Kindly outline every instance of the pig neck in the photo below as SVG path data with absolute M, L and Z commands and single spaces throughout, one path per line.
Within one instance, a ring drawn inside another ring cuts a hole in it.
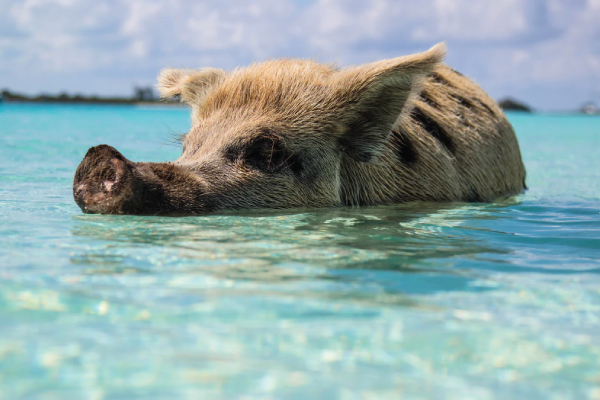
M 411 196 L 399 183 L 394 169 L 390 165 L 386 165 L 385 160 L 388 157 L 380 157 L 376 162 L 366 163 L 358 162 L 348 157 L 343 156 L 340 172 L 340 199 L 341 205 L 346 205 L 353 206 L 387 204 L 394 203 L 401 199 L 405 201 L 410 201 Z
M 398 148 L 392 143 L 393 137 L 376 160 L 366 163 L 356 161 L 347 156 L 342 157 L 340 172 L 340 204 L 353 206 L 390 204 L 401 203 L 419 200 L 426 201 L 452 201 L 461 198 L 462 182 L 452 161 L 441 157 L 427 154 L 430 149 L 417 143 L 414 148 L 421 151 L 421 157 L 413 161 L 402 160 L 398 155 Z M 422 162 L 424 157 L 428 158 L 427 162 Z

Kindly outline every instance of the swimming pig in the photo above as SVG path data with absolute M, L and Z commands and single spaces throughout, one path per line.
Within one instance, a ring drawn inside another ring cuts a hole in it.
M 138 163 L 130 161 L 115 149 L 105 144 L 90 148 L 75 174 L 73 189 L 76 202 L 85 213 L 130 214 L 198 214 L 227 209 L 355 206 L 399 203 L 419 200 L 443 202 L 455 201 L 485 202 L 522 192 L 525 187 L 525 173 L 516 136 L 510 124 L 496 103 L 473 82 L 442 63 L 446 48 L 440 43 L 426 52 L 343 69 L 306 60 L 290 59 L 267 61 L 229 72 L 210 68 L 195 70 L 164 69 L 159 76 L 159 89 L 163 97 L 179 96 L 192 110 L 191 130 L 182 138 L 183 152 L 179 159 L 170 163 Z

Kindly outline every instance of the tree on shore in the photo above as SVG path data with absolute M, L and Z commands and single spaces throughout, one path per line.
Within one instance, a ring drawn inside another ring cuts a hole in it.
M 134 94 L 133 96 L 134 100 L 141 101 L 155 101 L 156 99 L 152 86 L 141 87 L 139 86 L 135 86 L 134 89 Z

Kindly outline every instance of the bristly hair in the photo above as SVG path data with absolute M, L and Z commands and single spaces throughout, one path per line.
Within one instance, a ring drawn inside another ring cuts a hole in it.
M 173 129 L 163 121 L 163 123 L 168 131 L 166 134 L 167 138 L 164 140 L 163 144 L 173 146 L 180 147 L 182 144 L 183 140 L 187 134 L 187 132 L 178 132 Z

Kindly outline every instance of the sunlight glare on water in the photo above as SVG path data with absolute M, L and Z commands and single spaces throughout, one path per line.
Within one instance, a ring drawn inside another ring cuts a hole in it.
M 167 145 L 170 133 L 183 133 L 189 128 L 187 109 L 96 106 L 4 105 L 0 108 L 0 399 L 39 398 L 74 399 L 197 398 L 384 399 L 442 398 L 447 399 L 600 399 L 600 119 L 585 116 L 509 115 L 518 135 L 528 173 L 528 193 L 496 204 L 410 204 L 380 207 L 240 212 L 184 218 L 83 215 L 72 199 L 71 186 L 75 169 L 89 147 L 107 142 L 133 161 L 175 160 L 180 149 Z

